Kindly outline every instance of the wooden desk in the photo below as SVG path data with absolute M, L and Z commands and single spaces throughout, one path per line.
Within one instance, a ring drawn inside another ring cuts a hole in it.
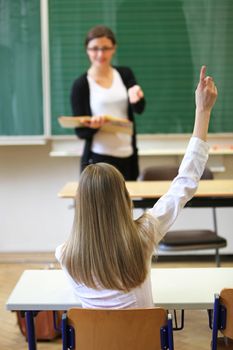
M 152 291 L 154 305 L 163 307 L 167 309 L 213 309 L 214 294 L 219 292 L 225 287 L 233 288 L 233 268 L 186 268 L 182 269 L 151 269 Z M 71 289 L 64 275 L 62 270 L 26 270 L 20 278 L 9 298 L 6 305 L 7 310 L 22 310 L 26 312 L 26 317 L 27 325 L 29 330 L 28 345 L 29 350 L 36 350 L 36 343 L 34 330 L 33 311 L 48 310 L 66 310 L 72 307 L 80 306 L 80 302 Z
M 196 207 L 229 207 L 233 206 L 233 179 L 231 180 L 201 180 L 197 191 L 193 198 L 187 204 L 187 206 Z M 129 181 L 125 183 L 130 195 L 130 196 L 134 203 L 135 208 L 145 208 L 152 207 L 157 200 L 167 191 L 171 183 L 170 181 Z M 61 198 L 75 198 L 75 194 L 78 186 L 78 182 L 69 182 L 59 191 L 58 196 Z

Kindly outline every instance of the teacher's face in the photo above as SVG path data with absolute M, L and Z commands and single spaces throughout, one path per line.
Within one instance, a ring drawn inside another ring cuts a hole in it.
M 87 54 L 92 65 L 93 65 L 97 67 L 107 66 L 111 64 L 111 61 L 116 49 L 115 45 L 113 44 L 111 40 L 105 37 L 99 37 L 101 38 L 96 38 L 91 40 L 88 44 L 86 50 Z

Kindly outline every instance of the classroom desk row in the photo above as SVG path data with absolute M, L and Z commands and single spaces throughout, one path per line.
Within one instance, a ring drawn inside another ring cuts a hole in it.
M 170 309 L 184 310 L 187 309 L 213 309 L 214 293 L 218 293 L 225 287 L 233 288 L 233 268 L 207 268 L 203 269 L 151 269 L 152 290 L 154 305 Z M 8 300 L 6 306 L 8 310 L 20 310 L 26 312 L 26 317 L 29 334 L 28 350 L 36 350 L 36 343 L 34 331 L 33 311 L 50 310 L 66 310 L 72 307 L 80 306 L 80 302 L 70 288 L 61 270 L 28 270 L 24 272 L 13 291 Z M 196 193 L 192 200 L 187 205 L 192 206 L 206 207 L 233 206 L 233 180 L 202 180 Z M 170 185 L 170 181 L 125 182 L 135 207 L 146 208 L 151 207 L 168 189 Z M 75 198 L 75 194 L 78 186 L 78 182 L 68 182 L 57 195 L 62 198 Z
M 193 198 L 188 202 L 186 206 L 193 207 L 233 207 L 233 179 L 231 180 L 201 180 L 198 188 Z M 129 192 L 130 196 L 133 201 L 135 208 L 145 208 L 152 207 L 157 200 L 167 191 L 172 181 L 126 181 L 126 186 Z M 61 198 L 70 198 L 74 199 L 76 191 L 78 186 L 78 182 L 69 182 L 59 191 L 58 196 Z
M 154 305 L 157 307 L 162 307 L 168 310 L 207 309 L 213 309 L 214 294 L 219 293 L 224 288 L 233 288 L 233 268 L 171 268 L 165 269 L 159 268 L 151 269 L 152 292 Z M 28 345 L 30 350 L 36 350 L 36 343 L 34 331 L 33 311 L 50 310 L 68 310 L 69 308 L 81 306 L 78 297 L 74 295 L 62 270 L 25 270 L 11 294 L 6 304 L 6 308 L 11 311 L 22 310 L 26 312 L 27 325 L 30 332 Z

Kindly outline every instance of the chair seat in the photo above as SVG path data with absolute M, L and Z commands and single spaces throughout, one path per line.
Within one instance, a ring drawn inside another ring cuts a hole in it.
M 220 350 L 233 350 L 233 340 L 229 339 L 230 338 L 226 339 L 223 337 L 221 337 L 217 339 L 217 349 Z
M 213 249 L 225 247 L 227 244 L 226 239 L 219 236 L 213 231 L 209 230 L 178 230 L 176 231 L 169 231 L 159 245 L 159 249 L 164 251 L 175 250 L 183 250 L 204 249 Z

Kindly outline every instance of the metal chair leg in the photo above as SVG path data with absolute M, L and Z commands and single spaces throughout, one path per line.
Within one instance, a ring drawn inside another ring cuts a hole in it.
M 213 211 L 213 220 L 214 226 L 214 230 L 218 235 L 217 220 L 216 209 L 214 206 Z M 215 260 L 217 268 L 218 267 L 220 267 L 220 257 L 219 250 L 220 249 L 216 248 Z
M 216 248 L 216 252 L 215 257 L 216 266 L 219 267 L 221 266 L 220 257 L 219 250 L 220 249 Z

